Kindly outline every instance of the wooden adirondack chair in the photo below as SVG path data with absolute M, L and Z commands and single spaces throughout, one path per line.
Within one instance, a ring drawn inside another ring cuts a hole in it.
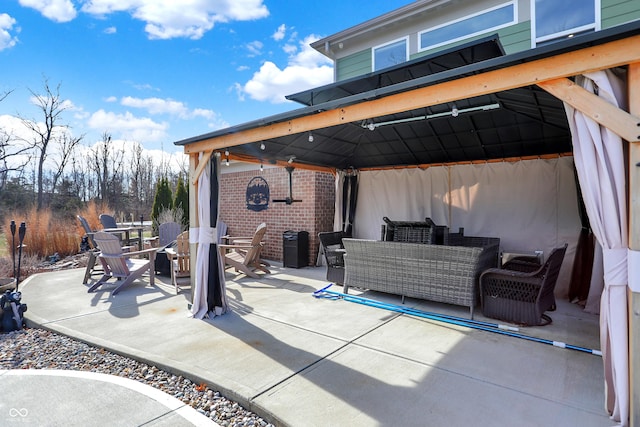
M 189 278 L 191 274 L 190 267 L 189 231 L 185 231 L 178 235 L 176 242 L 176 246 L 172 248 L 166 248 L 165 251 L 171 265 L 171 278 L 172 282 L 175 287 L 176 294 L 178 294 L 181 288 L 178 284 L 180 279 Z
M 267 225 L 263 222 L 257 228 L 250 241 L 243 238 L 238 238 L 226 237 L 232 244 L 218 244 L 219 248 L 224 258 L 225 268 L 232 267 L 237 271 L 241 272 L 253 278 L 257 278 L 261 277 L 255 271 L 260 270 L 266 273 L 271 273 L 267 268 L 268 264 L 260 258 L 264 244 L 263 239 L 267 229 Z
M 96 266 L 96 262 L 99 252 L 97 245 L 94 240 L 94 235 L 96 232 L 92 230 L 87 220 L 82 215 L 77 215 L 77 218 L 81 224 L 86 234 L 90 249 L 89 248 L 88 254 L 89 258 L 86 266 L 84 278 L 82 283 L 86 285 L 93 274 L 102 274 L 104 273 L 100 266 Z M 125 252 L 129 252 L 134 247 L 130 246 L 125 246 L 121 248 Z
M 103 274 L 103 270 L 96 269 L 96 261 L 99 251 L 93 237 L 95 233 L 89 225 L 87 220 L 81 215 L 77 215 L 77 218 L 81 224 L 86 234 L 90 249 L 89 248 L 88 255 L 89 257 L 85 272 L 84 278 L 82 283 L 87 285 L 88 279 L 95 273 L 93 272 Z
M 104 229 L 114 229 L 118 228 L 118 226 L 115 217 L 109 214 L 103 214 L 105 213 L 99 215 L 99 220 L 102 225 Z M 111 232 L 112 234 L 117 235 L 123 245 L 130 246 L 132 242 L 128 241 L 125 241 L 125 233 L 121 232 Z
M 161 224 L 158 226 L 159 236 L 159 246 L 163 247 L 167 245 L 176 240 L 181 231 L 181 228 L 179 224 L 175 222 L 167 222 Z
M 104 274 L 96 283 L 89 287 L 88 292 L 92 292 L 100 286 L 106 283 L 110 278 L 115 278 L 117 286 L 113 291 L 114 296 L 122 289 L 141 277 L 144 272 L 149 271 L 150 280 L 150 284 L 154 286 L 155 273 L 153 268 L 157 249 L 153 248 L 140 251 L 130 252 L 123 252 L 118 237 L 112 234 L 103 232 L 96 232 L 94 235 L 94 240 L 100 251 L 98 258 L 103 266 Z M 148 255 L 148 259 L 142 258 L 131 258 L 142 255 Z

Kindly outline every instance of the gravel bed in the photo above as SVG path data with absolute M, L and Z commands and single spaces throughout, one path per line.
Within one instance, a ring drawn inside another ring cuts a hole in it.
M 236 403 L 221 396 L 218 391 L 212 390 L 204 384 L 198 385 L 188 379 L 161 370 L 155 367 L 134 360 L 43 329 L 29 328 L 23 330 L 0 334 L 0 369 L 46 369 L 79 370 L 115 375 L 135 380 L 154 387 L 184 402 L 222 426 L 244 427 L 249 426 L 274 427 L 269 423 Z

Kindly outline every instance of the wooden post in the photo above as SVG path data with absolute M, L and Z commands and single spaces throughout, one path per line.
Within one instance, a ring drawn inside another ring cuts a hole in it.
M 629 322 L 629 366 L 630 426 L 640 426 L 640 293 L 629 290 L 628 294 L 629 308 L 628 314 Z M 640 251 L 640 141 L 640 126 L 638 126 L 638 135 L 635 140 L 630 141 L 629 148 L 629 232 L 629 249 L 636 251 Z M 628 68 L 629 112 L 636 117 L 640 117 L 640 63 L 631 63 Z
M 189 215 L 190 241 L 189 245 L 190 251 L 190 279 L 191 291 L 190 300 L 193 304 L 193 296 L 195 288 L 197 248 L 197 244 L 191 242 L 196 240 L 196 236 L 191 235 L 196 232 L 199 226 L 198 215 L 198 181 L 193 179 L 198 165 L 198 153 L 189 154 Z

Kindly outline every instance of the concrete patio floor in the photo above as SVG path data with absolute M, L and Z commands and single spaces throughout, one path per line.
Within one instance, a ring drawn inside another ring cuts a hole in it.
M 313 298 L 311 293 L 326 286 L 324 267 L 283 268 L 275 262 L 271 273 L 258 280 L 226 272 L 230 313 L 204 321 L 188 318 L 189 289 L 176 296 L 167 278 L 161 277 L 153 288 L 146 277 L 113 297 L 108 287 L 91 294 L 82 283 L 83 269 L 61 271 L 32 276 L 21 284 L 28 322 L 152 364 L 210 386 L 277 425 L 302 426 L 508 426 L 609 426 L 613 424 L 604 410 L 604 391 L 601 356 L 430 320 L 343 301 Z M 588 348 L 599 348 L 598 317 L 583 312 L 580 307 L 560 300 L 551 326 L 520 328 L 520 333 Z M 468 308 L 408 299 L 405 306 L 468 318 Z M 362 295 L 400 305 L 400 297 L 368 292 Z M 483 318 L 478 308 L 475 319 L 493 321 Z

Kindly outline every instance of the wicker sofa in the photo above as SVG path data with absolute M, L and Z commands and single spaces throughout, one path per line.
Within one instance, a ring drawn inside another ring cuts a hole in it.
M 478 301 L 478 278 L 483 271 L 497 266 L 499 247 L 499 238 L 464 237 L 461 236 L 456 245 L 441 245 L 355 239 L 346 238 L 342 240 L 346 251 L 344 291 L 347 294 L 350 287 L 355 287 L 416 298 L 470 307 L 470 317 L 473 318 L 474 309 Z

